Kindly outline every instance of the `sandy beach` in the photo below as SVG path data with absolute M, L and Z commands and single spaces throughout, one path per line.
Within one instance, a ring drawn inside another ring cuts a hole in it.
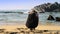
M 26 26 L 24 25 L 0 25 L 0 29 L 6 29 L 8 31 L 12 31 L 17 29 L 18 28 L 26 28 Z M 37 25 L 39 26 L 35 29 L 40 30 L 60 30 L 60 26 L 48 25 Z
M 19 24 L 11 25 L 5 24 L 7 25 L 0 25 L 0 29 L 6 29 L 4 30 L 6 34 L 6 32 L 12 33 L 10 32 L 21 32 L 16 28 L 20 28 L 24 30 L 22 30 L 21 29 L 22 33 L 19 34 L 24 34 L 24 32 L 23 31 L 26 31 L 23 29 L 26 28 L 29 30 L 26 30 L 27 32 L 31 31 L 24 25 L 21 24 L 20 26 Z M 51 34 L 52 31 L 52 33 L 52 34 L 56 33 L 58 33 L 56 32 L 60 30 L 60 26 L 52 25 L 38 25 L 38 26 L 35 31 L 37 32 L 41 30 L 43 31 L 44 30 L 48 30 L 48 31 L 48 32 L 43 32 L 43 34 Z M 28 33 L 31 34 L 35 34 L 32 32 Z M 39 33 L 34 33 L 37 34 L 41 34 Z M 51 30 L 51 32 L 50 33 L 49 30 Z M 4 33 L 3 31 L 2 33 Z M 27 34 L 26 32 L 25 34 Z M 59 31 L 59 33 L 60 33 L 60 32 Z

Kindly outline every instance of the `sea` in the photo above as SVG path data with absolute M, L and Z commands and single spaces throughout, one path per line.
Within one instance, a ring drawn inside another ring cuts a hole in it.
M 5 12 L 1 13 L 0 14 L 0 25 L 16 25 L 17 24 L 22 25 L 20 24 L 25 25 L 28 17 L 28 12 L 30 11 L 22 11 L 23 13 L 22 14 L 17 12 L 15 13 L 3 13 Z M 53 19 L 56 19 L 56 17 L 60 17 L 60 12 L 44 12 L 46 13 L 41 13 L 37 14 L 39 15 L 39 25 L 60 25 L 60 22 L 55 20 L 47 20 L 48 16 L 51 15 L 55 18 Z

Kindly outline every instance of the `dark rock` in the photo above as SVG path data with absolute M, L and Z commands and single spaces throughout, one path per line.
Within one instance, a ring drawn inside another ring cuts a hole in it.
M 60 12 L 60 3 L 56 2 L 55 3 L 44 3 L 44 4 L 38 5 L 33 8 L 39 12 L 55 12 L 56 11 L 56 12 Z M 58 11 L 57 11 L 58 10 Z
M 41 13 L 46 13 L 44 12 L 38 12 Z
M 52 15 L 48 15 L 50 16 L 46 19 L 49 20 L 55 20 L 53 16 Z
M 12 32 L 9 34 L 17 34 L 17 32 Z
M 48 32 L 48 30 L 44 30 L 44 32 Z
M 56 17 L 56 21 L 60 21 L 60 17 Z
M 35 29 L 38 25 L 38 20 L 39 22 L 38 17 L 38 15 L 36 11 L 33 10 L 32 12 L 34 13 L 29 14 L 28 17 L 26 24 L 26 25 L 30 30 L 34 30 L 32 29 L 36 30 Z

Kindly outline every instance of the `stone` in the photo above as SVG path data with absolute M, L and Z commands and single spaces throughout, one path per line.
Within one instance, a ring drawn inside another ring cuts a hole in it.
M 29 28 L 31 30 L 35 30 L 35 29 L 38 25 L 38 20 L 39 22 L 38 17 L 38 15 L 36 11 L 33 10 L 33 11 L 29 13 L 26 24 L 27 28 Z
M 52 15 L 48 15 L 50 16 L 46 19 L 49 20 L 55 20 L 53 16 Z
M 60 21 L 60 17 L 56 17 L 56 21 Z

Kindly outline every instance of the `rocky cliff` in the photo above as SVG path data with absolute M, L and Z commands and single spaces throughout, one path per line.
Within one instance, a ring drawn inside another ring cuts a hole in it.
M 40 5 L 34 7 L 35 10 L 41 12 L 60 12 L 60 3 L 56 2 L 54 3 L 47 3 Z

